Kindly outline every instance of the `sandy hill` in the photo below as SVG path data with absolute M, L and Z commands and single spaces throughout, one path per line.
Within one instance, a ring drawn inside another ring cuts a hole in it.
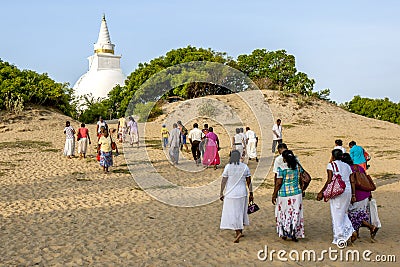
M 292 96 L 285 96 L 273 91 L 263 91 L 261 100 L 268 104 L 274 119 L 282 118 L 284 132 L 284 140 L 300 159 L 303 165 L 315 178 L 310 186 L 310 193 L 305 201 L 305 222 L 306 238 L 298 243 L 282 242 L 275 233 L 274 208 L 270 202 L 271 197 L 272 173 L 267 176 L 264 184 L 255 191 L 255 199 L 262 209 L 250 217 L 251 224 L 245 231 L 245 236 L 239 244 L 232 244 L 233 232 L 218 230 L 222 203 L 216 201 L 208 205 L 194 208 L 179 208 L 161 203 L 146 194 L 136 183 L 129 172 L 127 163 L 122 155 L 116 158 L 111 175 L 104 175 L 94 158 L 95 144 L 91 144 L 88 158 L 83 160 L 76 158 L 69 160 L 62 156 L 65 137 L 63 131 L 66 120 L 70 120 L 74 127 L 78 129 L 79 123 L 51 109 L 33 107 L 18 115 L 0 114 L 0 234 L 0 266 L 77 266 L 88 265 L 133 266 L 142 265 L 149 266 L 172 265 L 186 266 L 201 265 L 266 265 L 257 259 L 257 252 L 268 245 L 269 249 L 299 249 L 328 249 L 332 238 L 329 204 L 312 200 L 312 192 L 317 192 L 325 179 L 327 162 L 335 139 L 341 138 L 346 144 L 353 139 L 372 155 L 370 174 L 377 180 L 378 188 L 374 195 L 380 207 L 380 215 L 383 226 L 378 234 L 377 243 L 371 244 L 365 229 L 355 247 L 360 250 L 370 249 L 375 254 L 399 254 L 399 241 L 398 214 L 394 213 L 400 200 L 399 174 L 400 126 L 352 114 L 324 101 L 314 100 L 309 103 L 303 99 Z M 211 101 L 215 107 L 212 118 L 199 116 L 199 110 L 205 103 L 189 101 L 168 104 L 164 106 L 165 114 L 152 123 L 140 124 L 141 142 L 146 141 L 148 154 L 156 169 L 177 184 L 188 186 L 204 185 L 219 176 L 222 170 L 206 169 L 184 176 L 167 162 L 159 141 L 161 123 L 167 122 L 168 126 L 178 118 L 192 118 L 184 121 L 188 128 L 195 120 L 201 125 L 206 122 L 214 126 L 222 144 L 221 160 L 224 165 L 228 160 L 230 131 L 240 125 L 249 126 L 257 132 L 263 125 L 259 125 L 250 107 L 243 102 L 243 98 L 250 99 L 246 92 L 239 95 L 215 96 L 204 98 L 197 101 Z M 261 137 L 259 148 L 264 147 L 270 149 L 271 142 L 268 135 Z M 340 262 L 326 260 L 322 265 L 341 266 Z M 95 125 L 88 126 L 94 140 Z M 257 166 L 253 160 L 249 165 L 252 172 Z M 190 159 L 190 153 L 183 152 L 183 159 Z M 239 114 L 240 122 L 234 120 L 234 114 Z M 276 265 L 288 264 L 275 260 Z M 306 262 L 301 265 L 316 265 Z

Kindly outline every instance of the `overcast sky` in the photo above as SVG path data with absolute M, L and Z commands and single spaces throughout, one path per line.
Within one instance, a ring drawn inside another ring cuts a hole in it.
M 283 0 L 237 1 L 233 0 L 169 1 L 119 1 L 87 0 L 83 1 L 45 0 L 28 1 L 15 0 L 3 2 L 1 6 L 0 58 L 13 64 L 22 69 L 31 69 L 41 73 L 46 72 L 52 78 L 59 82 L 69 82 L 72 87 L 78 78 L 88 70 L 87 57 L 93 54 L 93 45 L 97 40 L 102 14 L 105 13 L 112 42 L 116 45 L 115 52 L 122 55 L 121 64 L 124 74 L 129 75 L 140 62 L 147 62 L 156 57 L 163 55 L 170 50 L 190 45 L 226 52 L 234 58 L 241 54 L 248 54 L 259 47 L 269 50 L 284 49 L 295 56 L 297 69 L 307 74 L 316 80 L 315 91 L 330 87 L 332 100 L 343 102 L 351 100 L 354 95 L 375 98 L 389 97 L 392 101 L 399 102 L 400 79 L 398 74 L 400 61 L 400 1 L 394 0 L 377 1 L 363 0 L 332 1 L 310 0 L 295 1 Z

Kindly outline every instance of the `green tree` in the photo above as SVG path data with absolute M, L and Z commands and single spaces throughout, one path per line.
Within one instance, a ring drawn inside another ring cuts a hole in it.
M 0 97 L 0 109 L 6 108 L 5 100 L 12 101 L 19 99 L 23 106 L 34 104 L 57 108 L 65 114 L 71 116 L 75 116 L 76 112 L 76 108 L 73 102 L 73 90 L 70 88 L 68 83 L 58 83 L 48 77 L 47 73 L 39 74 L 30 70 L 20 70 L 15 66 L 7 62 L 3 62 L 0 58 Z
M 352 100 L 341 105 L 341 107 L 351 112 L 364 116 L 368 117 L 382 120 L 398 124 L 400 124 L 400 103 L 395 103 L 391 101 L 387 98 L 381 99 L 377 99 L 363 98 L 359 96 L 355 96 Z

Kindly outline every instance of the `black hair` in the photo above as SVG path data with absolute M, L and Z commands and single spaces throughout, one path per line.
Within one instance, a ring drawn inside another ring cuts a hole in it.
M 332 151 L 332 155 L 335 161 L 336 160 L 341 160 L 343 157 L 343 153 L 341 149 L 335 149 L 333 150 Z
M 208 127 L 208 124 L 204 124 L 204 129 L 208 129 L 209 125 Z
M 282 154 L 282 156 L 286 162 L 289 168 L 293 170 L 297 168 L 297 160 L 292 151 L 290 150 L 285 150 Z
M 239 165 L 241 157 L 241 155 L 239 151 L 237 150 L 233 150 L 232 152 L 231 150 L 229 164 L 233 164 L 232 163 L 236 165 Z
M 193 126 L 194 128 L 198 128 L 198 123 L 194 123 Z
M 246 127 L 246 131 L 249 131 L 250 129 L 250 127 Z
M 277 119 L 277 122 L 281 122 L 281 119 Z
M 236 133 L 239 134 L 240 132 L 240 128 L 236 128 Z
M 280 143 L 279 145 L 278 143 L 277 149 L 286 149 L 287 151 L 288 148 L 286 144 L 284 143 Z
M 85 127 L 85 124 L 83 123 L 82 122 L 81 127 Z
M 357 144 L 356 143 L 355 141 L 351 141 L 349 144 L 350 147 L 351 145 L 351 147 Z
M 335 139 L 335 144 L 339 146 L 342 146 L 343 144 L 342 140 L 341 139 L 337 139 L 336 141 Z
M 342 162 L 346 163 L 351 166 L 354 164 L 349 153 L 343 153 L 341 160 Z
M 213 132 L 213 127 L 209 127 L 208 131 L 209 129 L 209 132 Z
M 66 127 L 70 126 L 70 121 L 66 121 Z

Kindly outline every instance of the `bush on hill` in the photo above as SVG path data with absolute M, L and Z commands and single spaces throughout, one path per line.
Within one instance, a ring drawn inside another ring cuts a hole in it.
M 73 97 L 73 92 L 68 83 L 58 83 L 53 80 L 46 74 L 39 74 L 30 70 L 20 70 L 15 66 L 7 62 L 3 62 L 0 58 L 0 96 L 0 109 L 5 109 L 8 111 L 17 113 L 22 111 L 26 105 L 34 104 L 56 108 L 68 116 L 74 116 L 76 112 L 75 107 L 72 103 Z
M 400 103 L 396 103 L 392 102 L 387 98 L 381 99 L 377 99 L 363 98 L 359 96 L 355 96 L 352 100 L 341 105 L 341 107 L 351 112 L 364 116 L 381 120 L 387 121 L 393 123 L 400 124 Z
M 318 92 L 313 91 L 315 82 L 304 73 L 298 72 L 295 66 L 295 56 L 287 54 L 285 50 L 271 51 L 264 49 L 256 49 L 249 55 L 239 55 L 236 61 L 223 52 L 217 52 L 210 49 L 199 48 L 188 46 L 188 47 L 171 50 L 164 56 L 159 57 L 152 60 L 148 63 L 140 63 L 137 69 L 129 75 L 125 86 L 116 86 L 109 94 L 109 99 L 102 103 L 107 106 L 105 110 L 112 110 L 112 115 L 114 118 L 118 114 L 125 114 L 126 111 L 130 112 L 134 111 L 128 109 L 129 104 L 134 97 L 142 103 L 158 101 L 160 99 L 150 99 L 151 95 L 158 95 L 153 90 L 155 89 L 160 91 L 164 88 L 175 88 L 163 95 L 163 98 L 177 96 L 185 99 L 189 99 L 208 95 L 223 94 L 231 93 L 228 89 L 220 85 L 201 82 L 194 82 L 174 87 L 172 83 L 178 83 L 176 79 L 187 77 L 204 78 L 208 73 L 184 71 L 179 73 L 181 76 L 170 82 L 167 76 L 174 74 L 173 70 L 158 80 L 156 86 L 149 86 L 143 89 L 142 85 L 151 77 L 157 73 L 175 65 L 195 61 L 202 61 L 215 62 L 223 64 L 239 70 L 253 80 L 260 89 L 272 89 L 294 93 L 309 97 L 314 97 L 327 100 L 330 92 L 328 88 Z M 247 89 L 241 87 L 244 83 L 241 81 L 232 81 L 238 89 L 238 91 Z

